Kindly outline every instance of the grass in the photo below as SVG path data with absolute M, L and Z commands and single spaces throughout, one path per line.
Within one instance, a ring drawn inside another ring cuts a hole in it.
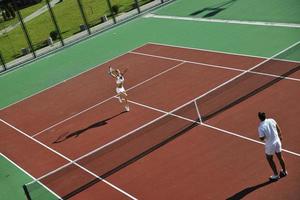
M 59 26 L 62 33 L 62 37 L 65 39 L 79 32 L 80 32 L 80 25 L 84 24 L 79 8 L 77 0 L 64 0 L 63 2 L 56 4 L 53 10 Z M 28 47 L 24 34 L 21 28 L 22 27 L 18 27 L 4 35 L 0 36 L 0 50 L 6 62 L 8 62 L 16 58 L 21 56 L 21 49 Z M 49 37 L 50 32 L 56 30 L 51 19 L 49 12 L 45 12 L 32 20 L 26 23 L 26 27 L 29 33 L 32 42 L 35 49 L 42 47 L 43 42 Z M 101 17 L 105 15 L 109 16 L 110 12 L 106 0 L 100 0 L 96 1 L 92 0 L 82 0 L 82 4 L 89 24 L 93 26 L 101 22 Z M 118 5 L 120 13 L 126 12 L 133 9 L 134 0 L 112 0 L 112 5 Z M 45 0 L 39 4 L 22 10 L 22 15 L 27 16 L 44 5 L 45 5 Z M 152 0 L 143 0 L 139 1 L 141 5 L 147 3 Z

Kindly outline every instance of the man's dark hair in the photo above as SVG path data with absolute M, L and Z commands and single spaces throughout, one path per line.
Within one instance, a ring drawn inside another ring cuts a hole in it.
M 263 112 L 258 112 L 258 116 L 261 121 L 264 121 L 266 118 L 266 114 Z

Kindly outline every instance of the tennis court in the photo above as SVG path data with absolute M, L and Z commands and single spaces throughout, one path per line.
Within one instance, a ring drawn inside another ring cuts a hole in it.
M 241 189 L 242 184 L 260 184 L 267 180 L 268 171 L 262 158 L 263 144 L 257 140 L 256 127 L 257 123 L 256 114 L 261 108 L 276 116 L 276 107 L 285 110 L 294 105 L 295 109 L 282 116 L 277 117 L 279 121 L 285 121 L 283 128 L 287 132 L 286 138 L 292 138 L 284 142 L 290 174 L 296 174 L 299 167 L 299 138 L 294 131 L 297 126 L 297 105 L 299 98 L 299 62 L 295 62 L 238 55 L 168 46 L 159 44 L 147 44 L 106 63 L 102 66 L 93 69 L 2 110 L 1 115 L 1 130 L 8 133 L 7 143 L 19 143 L 19 150 L 5 152 L 19 161 L 29 173 L 41 178 L 40 182 L 33 182 L 27 186 L 32 199 L 41 199 L 41 193 L 35 193 L 44 185 L 61 198 L 82 198 L 86 195 L 99 195 L 109 198 L 139 198 L 143 199 L 166 198 L 228 198 Z M 114 84 L 106 72 L 109 65 L 129 68 L 127 85 L 132 111 L 125 113 L 114 95 Z M 286 185 L 284 179 L 268 188 L 277 187 L 288 187 L 286 194 L 282 192 L 283 198 L 298 192 L 297 176 L 290 176 L 295 181 Z M 28 146 L 39 150 L 38 158 L 26 153 Z M 277 71 L 268 69 L 270 65 L 274 66 L 274 62 L 286 67 Z M 273 101 L 273 92 L 281 92 L 280 99 Z M 283 99 L 288 100 L 287 107 L 279 106 Z M 262 106 L 264 101 L 270 101 L 269 107 Z M 296 43 L 291 49 L 298 48 Z M 290 93 L 284 93 L 288 87 Z M 39 165 L 32 166 L 38 160 Z
M 34 180 L 26 183 L 24 187 L 28 198 L 35 199 L 243 199 L 295 199 L 299 198 L 300 138 L 297 131 L 300 127 L 298 116 L 300 112 L 299 102 L 300 96 L 300 42 L 294 31 L 299 32 L 297 27 L 292 27 L 294 38 L 278 46 L 262 56 L 246 54 L 246 50 L 235 53 L 216 50 L 209 50 L 182 43 L 162 42 L 163 36 L 155 42 L 143 41 L 127 46 L 127 51 L 117 55 L 110 54 L 110 58 L 105 57 L 104 61 L 80 72 L 69 73 L 68 77 L 51 84 L 5 106 L 0 111 L 1 153 L 29 174 Z M 278 121 L 283 131 L 283 153 L 287 164 L 289 175 L 275 182 L 269 182 L 268 177 L 272 174 L 264 156 L 264 144 L 259 140 L 257 130 L 258 123 L 257 114 L 261 110 Z M 125 86 L 127 90 L 131 111 L 126 113 L 115 95 L 115 83 L 107 73 L 109 65 L 127 70 Z M 184 1 L 179 1 L 157 12 L 161 15 L 146 15 L 141 21 L 148 20 L 158 21 L 164 14 L 174 12 Z M 54 74 L 68 69 L 53 69 Z M 82 65 L 86 65 L 87 60 L 77 61 Z M 27 68 L 15 72 L 24 74 Z M 176 23 L 192 23 L 184 20 Z M 178 18 L 185 14 L 178 12 Z M 173 24 L 174 16 L 168 23 Z M 52 62 L 47 57 L 44 62 Z M 68 58 L 73 56 L 64 54 Z

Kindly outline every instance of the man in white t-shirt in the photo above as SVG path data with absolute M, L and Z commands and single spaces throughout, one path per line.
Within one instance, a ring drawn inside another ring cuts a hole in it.
M 281 155 L 282 147 L 281 142 L 282 138 L 281 134 L 281 130 L 279 126 L 274 119 L 270 119 L 270 118 L 266 119 L 266 114 L 262 112 L 258 112 L 258 117 L 261 121 L 258 128 L 259 136 L 260 139 L 265 142 L 265 149 L 266 157 L 270 166 L 271 167 L 274 174 L 270 177 L 270 180 L 277 180 L 281 177 L 283 177 L 287 175 L 287 173 L 285 163 L 282 154 Z M 282 168 L 282 169 L 279 176 L 276 166 L 275 162 L 273 160 L 273 155 L 276 154 Z

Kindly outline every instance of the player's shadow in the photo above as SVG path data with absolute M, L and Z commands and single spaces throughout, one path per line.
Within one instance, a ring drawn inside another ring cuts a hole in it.
M 71 133 L 68 132 L 63 134 L 64 135 L 60 135 L 53 143 L 60 143 L 64 141 L 73 137 L 75 138 L 79 136 L 85 132 L 90 129 L 97 128 L 106 125 L 108 121 L 126 112 L 127 111 L 124 111 L 120 113 L 113 116 L 97 122 L 87 127 L 76 131 Z
M 244 189 L 230 197 L 225 200 L 239 200 L 243 198 L 247 195 L 257 190 L 274 182 L 275 181 L 271 181 L 269 180 L 267 181 L 254 186 L 248 187 Z
M 94 169 L 93 173 L 97 174 L 99 176 L 96 178 L 92 178 L 89 180 L 81 180 L 82 184 L 78 187 L 74 189 L 64 196 L 63 195 L 62 199 L 68 199 L 87 189 L 116 173 L 135 162 L 141 159 L 146 156 L 152 152 L 169 143 L 173 141 L 177 138 L 187 133 L 192 129 L 199 125 L 199 119 L 194 120 L 198 122 L 191 122 L 180 129 L 180 130 L 167 134 L 165 138 L 160 138 L 156 143 L 155 141 L 152 145 L 148 145 L 153 142 L 153 141 L 148 144 L 149 134 L 152 134 L 158 130 L 151 133 L 146 129 L 150 128 L 146 126 L 146 128 L 137 134 L 130 134 L 126 137 L 124 137 L 116 142 L 111 144 L 87 157 L 81 162 L 87 164 L 91 164 L 91 162 L 98 163 L 97 159 L 101 159 L 101 157 L 106 157 L 107 161 L 96 167 L 96 165 L 92 164 Z M 156 124 L 152 129 L 160 125 Z M 139 143 L 135 142 L 139 139 Z M 109 156 L 111 153 L 113 156 Z M 127 157 L 128 155 L 128 159 L 124 159 Z M 167 130 L 164 131 L 168 132 Z
M 228 1 L 224 1 L 226 2 L 219 3 L 215 5 L 208 7 L 202 9 L 194 12 L 190 14 L 190 16 L 194 16 L 198 15 L 202 13 L 206 13 L 206 12 L 208 13 L 204 15 L 203 18 L 211 17 L 216 15 L 229 7 L 238 0 L 230 0 Z

